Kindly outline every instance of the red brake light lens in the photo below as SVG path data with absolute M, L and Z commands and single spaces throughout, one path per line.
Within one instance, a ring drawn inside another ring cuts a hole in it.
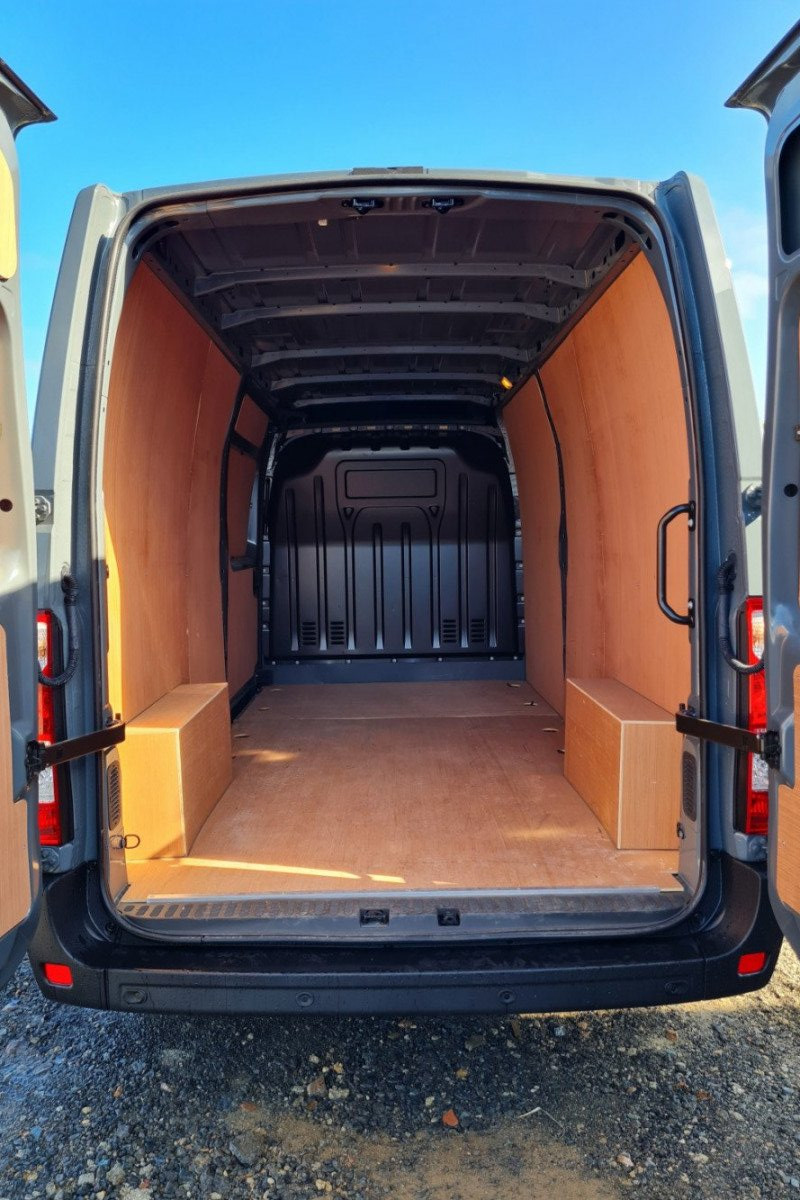
M 745 604 L 745 615 L 746 619 L 748 663 L 755 664 L 764 656 L 764 625 L 763 602 L 761 597 L 748 597 Z M 750 719 L 753 723 L 752 728 L 766 729 L 766 697 L 765 674 L 763 670 L 748 677 Z
M 45 980 L 52 985 L 62 987 L 73 987 L 73 975 L 71 969 L 68 965 L 62 964 L 46 962 L 42 964 L 42 969 Z
M 740 955 L 738 966 L 738 975 L 744 976 L 757 974 L 764 970 L 767 964 L 768 955 L 764 952 L 751 952 Z
M 766 835 L 768 830 L 769 786 L 769 769 L 762 756 L 753 753 L 746 755 L 743 785 L 744 794 L 739 823 L 740 827 L 745 834 Z M 752 596 L 746 599 L 744 612 L 746 661 L 751 664 L 757 662 L 764 656 L 765 628 L 762 597 Z M 765 674 L 763 670 L 746 678 L 746 696 L 744 700 L 746 711 L 743 715 L 749 729 L 762 734 L 766 730 L 767 718 L 767 707 Z
M 38 820 L 41 845 L 56 846 L 63 844 L 62 808 L 60 801 L 58 772 L 52 768 L 46 768 L 38 777 L 39 804 L 38 809 Z M 37 617 L 37 651 L 39 668 L 45 676 L 52 676 L 54 672 L 55 616 L 50 610 L 40 610 Z M 40 741 L 49 745 L 58 740 L 56 726 L 55 693 L 53 689 L 39 685 L 38 692 L 38 736 Z

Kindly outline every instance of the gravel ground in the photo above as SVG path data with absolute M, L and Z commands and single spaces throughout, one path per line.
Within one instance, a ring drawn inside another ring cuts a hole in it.
M 514 1200 L 559 1195 L 560 1200 L 600 1200 L 635 1189 L 650 1197 L 771 1197 L 800 1193 L 800 1038 L 800 966 L 786 949 L 770 987 L 743 999 L 672 1008 L 529 1018 L 419 1019 L 186 1018 L 93 1012 L 54 1005 L 42 998 L 26 964 L 0 997 L 0 1199 L 89 1196 L 123 1200 L 261 1197 L 277 1200 L 331 1196 L 362 1200 Z

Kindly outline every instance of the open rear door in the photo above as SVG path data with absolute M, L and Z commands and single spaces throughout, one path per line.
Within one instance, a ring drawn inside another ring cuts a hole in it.
M 764 457 L 764 608 L 766 620 L 765 660 L 768 701 L 768 727 L 780 736 L 780 766 L 770 772 L 769 860 L 770 892 L 775 914 L 794 950 L 800 952 L 800 752 L 797 742 L 800 731 L 800 28 L 797 24 L 729 99 L 728 106 L 752 108 L 763 113 L 768 122 L 765 158 L 769 245 L 769 346 Z
M 32 466 L 23 373 L 19 280 L 18 241 L 19 190 L 15 135 L 22 126 L 55 118 L 0 59 L 0 986 L 5 982 L 24 954 L 36 915 L 40 886 L 35 782 L 28 783 L 27 748 L 37 737 L 36 624 L 36 570 Z

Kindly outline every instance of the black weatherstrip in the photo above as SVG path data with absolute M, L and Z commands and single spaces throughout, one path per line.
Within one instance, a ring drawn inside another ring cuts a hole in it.
M 227 504 L 229 451 L 235 434 L 235 429 L 244 400 L 248 392 L 248 379 L 242 375 L 234 402 L 223 448 L 221 463 L 220 494 L 220 573 L 224 654 L 227 674 L 228 648 L 228 572 L 229 558 Z
M 568 540 L 564 467 L 562 449 L 540 372 L 537 370 L 534 374 L 540 391 L 545 412 L 553 439 L 557 462 L 560 498 L 560 514 L 558 544 L 558 556 L 561 585 L 562 631 L 562 666 L 565 679 L 567 674 L 566 663 L 567 629 L 567 585 L 568 563 Z

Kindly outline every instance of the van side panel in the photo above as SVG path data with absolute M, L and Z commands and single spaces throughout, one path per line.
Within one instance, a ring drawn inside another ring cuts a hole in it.
M 219 682 L 225 679 L 219 568 L 219 495 L 222 447 L 238 383 L 237 373 L 174 297 L 147 268 L 140 268 L 130 285 L 117 334 L 109 393 L 104 464 L 109 612 L 109 696 L 113 708 L 129 720 L 182 682 Z
M 213 345 L 209 345 L 199 400 L 192 452 L 188 520 L 186 531 L 188 608 L 187 623 L 189 682 L 222 681 L 226 676 L 220 636 L 220 615 L 221 595 L 219 562 L 220 480 L 222 447 L 230 414 L 230 405 L 238 384 L 238 378 L 233 367 Z
M 526 675 L 533 688 L 559 712 L 564 712 L 564 682 L 561 616 L 561 586 L 558 555 L 560 512 L 558 461 L 553 437 L 537 382 L 534 378 L 504 410 L 503 417 L 514 462 L 523 542 L 523 570 L 526 622 L 525 627 Z
M 690 689 L 690 650 L 686 630 L 668 622 L 658 608 L 656 596 L 656 531 L 658 520 L 669 507 L 688 499 L 689 464 L 681 383 L 672 328 L 655 274 L 641 254 L 588 312 L 540 370 L 563 458 L 568 540 L 566 675 L 571 678 L 614 678 L 670 712 L 686 699 Z M 524 476 L 537 472 L 537 459 L 552 457 L 551 442 L 532 446 L 520 409 L 544 405 L 538 383 L 534 378 L 507 407 L 506 418 L 521 494 L 525 490 Z M 550 514 L 548 539 L 544 546 L 523 512 L 523 542 L 526 580 L 540 572 L 559 577 L 557 529 Z M 532 648 L 561 642 L 560 602 L 554 606 L 555 585 L 550 585 L 551 603 L 526 606 L 528 663 L 537 661 Z M 685 611 L 689 591 L 686 523 L 677 523 L 670 531 L 669 562 L 670 599 L 678 610 Z M 556 697 L 551 683 L 545 695 L 563 712 L 563 681 Z M 541 679 L 530 679 L 534 687 L 543 691 Z

